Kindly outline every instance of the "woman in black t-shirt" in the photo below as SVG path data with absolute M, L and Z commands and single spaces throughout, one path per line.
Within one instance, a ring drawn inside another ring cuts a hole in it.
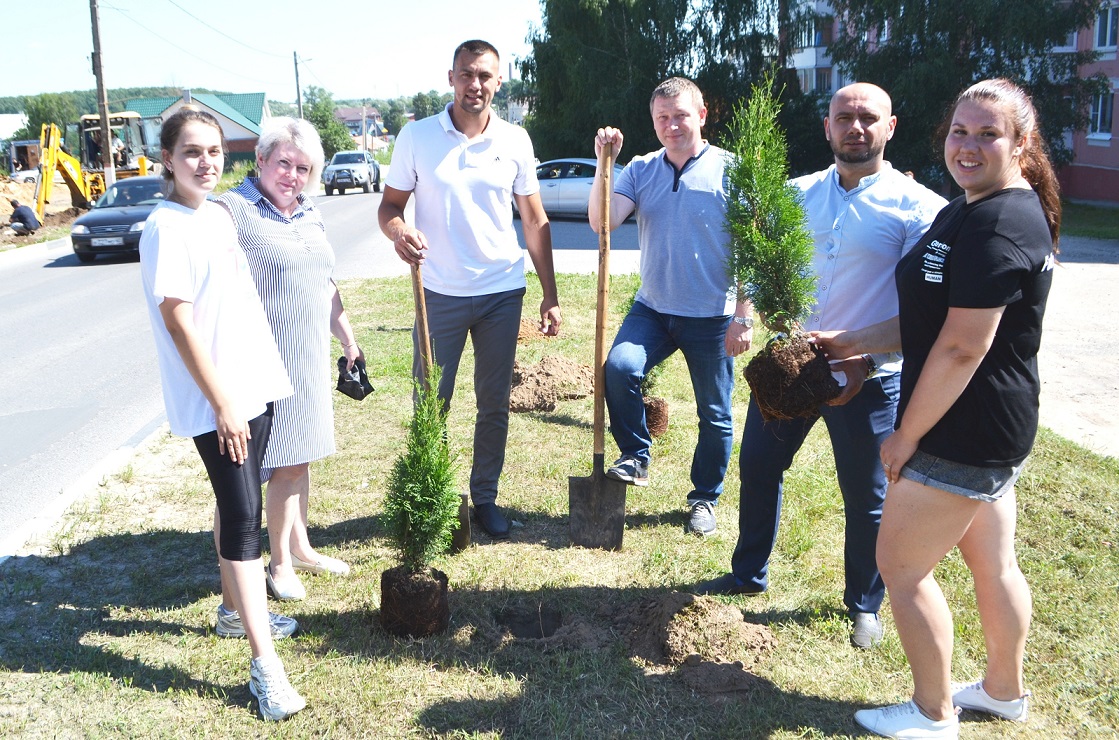
M 1036 358 L 1059 232 L 1060 206 L 1056 181 L 1037 127 L 1036 113 L 1027 94 L 1008 80 L 987 80 L 961 93 L 945 123 L 945 164 L 965 194 L 944 208 L 915 248 L 896 267 L 899 319 L 855 332 L 819 335 L 817 341 L 833 358 L 901 347 L 905 357 L 896 431 L 881 447 L 882 464 L 889 482 L 877 546 L 877 556 L 900 639 L 911 666 L 915 688 L 910 703 L 856 712 L 856 720 L 869 730 L 890 737 L 920 729 L 923 737 L 958 738 L 957 706 L 1020 721 L 1027 719 L 1027 698 L 1021 667 L 1032 608 L 1029 588 L 1017 564 L 1014 548 L 1016 513 L 1014 485 L 1037 433 L 1039 384 Z M 965 684 L 950 684 L 953 626 L 950 610 L 933 576 L 934 568 L 953 547 L 958 547 L 974 577 L 977 603 L 988 653 L 985 677 Z

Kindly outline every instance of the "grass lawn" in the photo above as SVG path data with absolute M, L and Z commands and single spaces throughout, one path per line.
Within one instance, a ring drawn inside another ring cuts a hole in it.
M 165 437 L 68 514 L 54 535 L 0 566 L 0 737 L 181 737 L 784 738 L 860 736 L 853 710 L 909 697 L 910 676 L 887 606 L 882 610 L 888 637 L 878 650 L 852 649 L 842 602 L 842 512 L 829 445 L 819 424 L 787 475 L 784 516 L 766 595 L 705 600 L 773 633 L 771 648 L 746 645 L 695 650 L 735 681 L 721 693 L 696 682 L 686 666 L 661 664 L 627 640 L 634 620 L 669 592 L 726 571 L 735 542 L 739 478 L 732 462 L 716 535 L 703 541 L 681 532 L 696 419 L 685 364 L 672 357 L 658 387 L 673 411 L 669 433 L 655 444 L 651 484 L 629 496 L 624 550 L 610 553 L 569 547 L 567 528 L 567 477 L 590 474 L 591 399 L 562 401 L 554 411 L 514 415 L 500 501 L 520 524 L 509 543 L 493 544 L 479 533 L 472 548 L 437 563 L 450 576 L 452 623 L 447 634 L 415 642 L 391 639 L 375 623 L 381 572 L 397 563 L 383 536 L 382 503 L 386 476 L 405 436 L 410 407 L 411 285 L 404 279 L 346 282 L 341 286 L 377 392 L 360 404 L 336 394 L 338 454 L 312 466 L 311 538 L 326 552 L 353 565 L 350 578 L 306 577 L 308 600 L 271 606 L 300 620 L 302 631 L 277 645 L 295 687 L 308 698 L 308 709 L 279 726 L 261 723 L 246 685 L 249 653 L 244 641 L 218 639 L 211 626 L 221 596 L 209 525 L 213 493 L 189 443 Z M 1030 722 L 1024 726 L 965 714 L 964 738 L 1114 737 L 1119 723 L 1119 566 L 1116 499 L 1119 465 L 1043 430 L 1020 485 L 1019 556 L 1035 599 L 1035 619 L 1027 649 L 1027 681 L 1034 694 Z M 521 345 L 522 363 L 551 354 L 592 362 L 594 278 L 560 275 L 565 320 L 560 338 Z M 967 571 L 955 553 L 937 571 L 956 618 L 955 680 L 981 676 L 984 649 Z M 472 425 L 472 364 L 466 353 L 449 424 L 462 486 L 466 485 Z M 516 637 L 502 626 L 534 620 L 560 627 L 551 637 Z M 613 327 L 636 281 L 627 276 L 612 281 Z M 531 278 L 525 315 L 533 315 L 541 293 Z M 734 397 L 740 427 L 748 390 L 742 381 Z
M 1104 207 L 1064 202 L 1062 210 L 1062 235 L 1079 236 L 1102 239 L 1119 240 L 1119 209 L 1115 208 Z

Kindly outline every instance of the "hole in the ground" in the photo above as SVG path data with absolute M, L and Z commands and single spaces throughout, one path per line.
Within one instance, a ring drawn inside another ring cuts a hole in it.
M 512 608 L 500 612 L 495 616 L 499 625 L 510 632 L 515 637 L 521 639 L 540 639 L 552 637 L 562 624 L 562 614 L 556 610 L 540 604 L 533 607 Z

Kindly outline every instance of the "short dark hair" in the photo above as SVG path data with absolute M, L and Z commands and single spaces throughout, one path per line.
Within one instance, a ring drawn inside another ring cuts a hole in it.
M 696 84 L 690 80 L 682 77 L 672 77 L 659 84 L 654 90 L 650 99 L 650 112 L 657 98 L 674 98 L 685 96 L 694 104 L 697 110 L 705 107 L 702 93 Z
M 13 198 L 14 199 L 10 199 L 10 205 L 14 208 L 19 207 L 20 205 L 19 201 Z
M 489 53 L 493 54 L 500 62 L 500 55 L 496 48 L 490 43 L 486 41 L 478 39 L 463 41 L 456 49 L 453 56 L 452 67 L 456 64 L 460 53 L 467 52 L 475 56 L 480 56 Z

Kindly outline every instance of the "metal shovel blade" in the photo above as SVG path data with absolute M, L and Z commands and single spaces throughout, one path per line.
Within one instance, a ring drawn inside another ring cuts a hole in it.
M 621 550 L 623 541 L 627 485 L 623 482 L 606 477 L 604 473 L 604 458 L 602 454 L 595 454 L 592 475 L 588 477 L 569 476 L 570 535 L 574 545 L 589 548 Z

